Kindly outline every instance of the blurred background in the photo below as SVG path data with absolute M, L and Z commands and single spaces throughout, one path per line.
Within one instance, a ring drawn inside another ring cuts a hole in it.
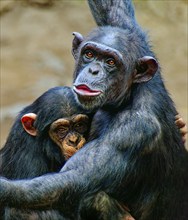
M 25 106 L 29 104 L 45 91 L 51 87 L 63 85 L 71 85 L 74 66 L 74 61 L 71 54 L 72 32 L 76 31 L 86 35 L 92 28 L 96 26 L 90 13 L 86 0 L 0 0 L 0 78 L 0 105 L 1 109 L 0 114 L 0 148 L 4 144 L 9 130 L 17 113 Z M 178 110 L 188 125 L 188 29 L 188 0 L 136 0 L 135 4 L 137 20 L 148 32 L 153 45 L 153 48 L 159 59 L 165 83 L 176 105 Z

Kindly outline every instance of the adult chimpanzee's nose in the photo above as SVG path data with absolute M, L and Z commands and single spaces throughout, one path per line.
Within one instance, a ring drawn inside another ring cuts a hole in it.
M 97 67 L 90 67 L 89 69 L 89 73 L 94 74 L 92 75 L 97 75 L 99 72 L 99 68 Z

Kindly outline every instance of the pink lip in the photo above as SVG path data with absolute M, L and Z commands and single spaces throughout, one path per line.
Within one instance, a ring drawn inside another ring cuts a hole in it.
M 73 88 L 75 92 L 79 95 L 84 96 L 97 96 L 101 94 L 101 91 L 99 90 L 94 90 L 90 89 L 87 85 L 83 84 L 76 86 L 73 87 Z

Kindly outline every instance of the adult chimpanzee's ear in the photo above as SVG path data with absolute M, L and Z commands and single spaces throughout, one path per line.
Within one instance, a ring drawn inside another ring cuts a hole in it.
M 77 32 L 73 32 L 74 38 L 72 42 L 72 53 L 75 59 L 77 58 L 77 50 L 79 46 L 84 39 L 82 35 L 81 34 Z
M 134 74 L 133 83 L 140 83 L 149 81 L 154 75 L 158 69 L 158 64 L 156 60 L 153 57 L 149 56 L 145 56 L 141 58 L 138 61 L 136 66 L 136 70 Z
M 36 119 L 37 115 L 33 113 L 28 113 L 24 115 L 23 115 L 21 119 L 21 122 L 24 129 L 27 133 L 33 136 L 36 136 L 37 135 L 37 131 L 35 127 L 33 126 L 34 122 Z

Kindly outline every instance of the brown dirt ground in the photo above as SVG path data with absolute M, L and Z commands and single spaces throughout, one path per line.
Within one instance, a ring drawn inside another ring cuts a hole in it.
M 0 25 L 0 41 L 1 45 L 0 54 L 0 71 L 1 77 L 0 86 L 1 98 L 0 103 L 1 107 L 0 136 L 1 147 L 6 139 L 8 132 L 16 114 L 26 105 L 32 102 L 39 95 L 51 87 L 61 85 L 71 85 L 73 68 L 73 59 L 71 55 L 71 51 L 72 31 L 78 31 L 85 35 L 92 29 L 95 25 L 88 8 L 86 1 L 78 0 L 60 0 L 56 1 L 52 0 L 0 0 L 0 14 L 1 18 Z M 186 0 L 158 1 L 150 1 L 135 1 L 136 9 L 136 14 L 140 24 L 149 31 L 149 34 L 162 67 L 164 79 L 167 87 L 179 111 L 188 124 L 188 67 L 187 63 L 188 57 L 188 32 L 187 27 L 188 19 L 187 15 L 188 9 L 188 4 Z

